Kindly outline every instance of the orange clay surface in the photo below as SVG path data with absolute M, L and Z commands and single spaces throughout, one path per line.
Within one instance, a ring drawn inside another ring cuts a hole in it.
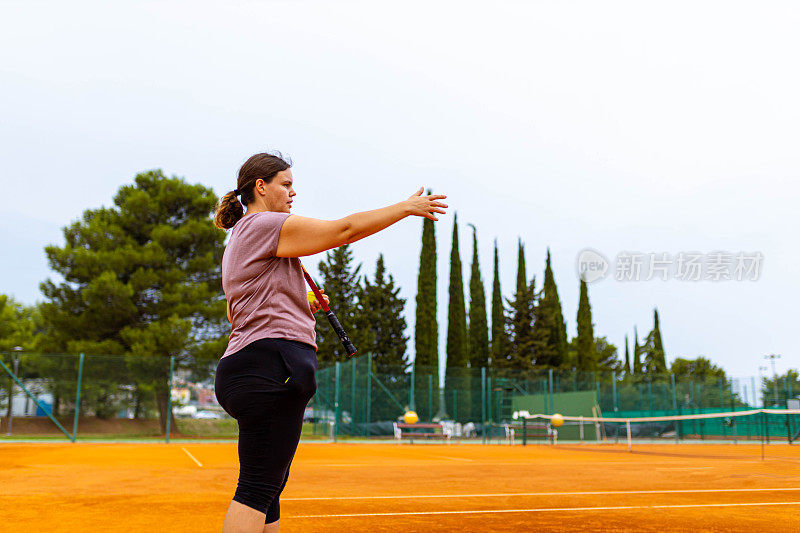
M 620 445 L 560 445 L 556 446 L 339 444 L 303 443 L 299 448 L 282 501 L 281 531 L 393 531 L 800 531 L 800 446 L 768 445 L 764 462 L 758 445 L 635 445 L 632 454 Z M 238 471 L 236 444 L 173 443 L 166 444 L 82 443 L 0 443 L 0 531 L 101 532 L 219 532 L 236 483 Z

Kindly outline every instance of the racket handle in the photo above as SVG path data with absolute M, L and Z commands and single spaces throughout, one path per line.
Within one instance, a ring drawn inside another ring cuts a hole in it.
M 332 310 L 327 310 L 325 313 L 332 327 L 338 336 L 347 353 L 348 358 L 353 356 L 357 353 L 357 349 L 352 343 Z

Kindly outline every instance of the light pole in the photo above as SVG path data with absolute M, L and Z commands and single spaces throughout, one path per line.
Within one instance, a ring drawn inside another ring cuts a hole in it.
M 14 385 L 14 381 L 11 377 L 10 382 L 7 417 L 8 419 L 8 426 L 6 436 L 11 436 L 12 429 L 13 415 L 13 405 Z M 19 355 L 15 355 L 14 360 L 14 375 L 16 376 L 18 372 Z M 22 347 L 18 346 L 12 349 L 17 352 L 22 351 Z
M 768 366 L 760 366 L 758 367 L 759 375 L 759 391 L 761 394 L 761 400 L 762 407 L 765 407 L 764 396 L 762 390 L 763 392 L 764 379 L 762 375 L 762 372 L 768 370 Z M 755 396 L 755 392 L 754 390 L 754 394 Z
M 775 406 L 778 407 L 779 403 L 778 395 L 777 376 L 775 366 L 775 360 L 781 357 L 779 354 L 770 354 L 764 356 L 764 358 L 770 360 L 772 366 L 773 374 L 774 386 Z

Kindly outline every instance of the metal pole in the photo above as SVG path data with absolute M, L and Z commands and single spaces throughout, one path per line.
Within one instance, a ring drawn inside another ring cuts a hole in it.
M 524 447 L 527 443 L 527 417 L 523 415 L 522 418 L 522 429 L 523 433 L 522 438 L 522 443 Z
M 336 361 L 335 364 L 335 379 L 334 402 L 334 414 L 333 437 L 333 441 L 336 442 L 339 430 L 339 423 L 340 415 L 339 411 L 340 401 L 340 362 Z
M 167 394 L 168 400 L 168 406 L 166 416 L 166 443 L 169 443 L 170 428 L 171 416 L 171 396 L 173 376 L 174 362 L 174 356 L 170 356 L 170 368 L 168 388 Z
M 411 380 L 409 398 L 409 406 L 410 410 L 414 411 L 416 410 L 415 405 L 415 364 L 413 364 L 411 371 Z
M 673 410 L 677 410 L 676 384 L 675 379 L 675 375 L 671 373 L 670 376 L 671 379 L 672 397 Z
M 352 370 L 352 375 L 350 379 L 350 435 L 356 435 L 356 359 L 354 356 L 350 361 L 350 366 Z
M 486 371 L 485 367 L 481 367 L 481 404 L 482 426 L 482 443 L 485 444 L 486 442 Z
M 8 421 L 8 425 L 7 432 L 6 436 L 11 436 L 12 432 L 13 414 L 14 381 L 13 376 L 10 381 L 9 394 L 9 401 L 7 415 Z M 19 355 L 14 357 L 14 376 L 18 376 Z
M 615 412 L 618 411 L 617 393 L 616 376 L 616 372 L 612 370 L 612 394 L 613 408 Z
M 84 359 L 84 355 L 82 352 L 79 356 L 79 362 L 78 377 L 75 409 L 73 429 L 72 442 L 76 441 L 78 422 L 79 418 L 81 390 L 82 374 Z
M 631 433 L 630 420 L 628 420 L 630 419 L 626 420 L 626 426 L 627 436 L 628 448 L 629 452 L 632 451 Z
M 553 369 L 549 367 L 548 372 L 549 392 L 550 402 L 548 415 L 552 415 L 554 411 L 553 398 Z
M 366 412 L 366 436 L 369 437 L 371 432 L 369 425 L 371 421 L 371 385 L 372 387 L 371 379 L 372 357 L 372 353 L 369 353 L 368 356 L 367 386 L 366 397 L 367 401 Z
M 432 422 L 433 416 L 433 407 L 432 409 L 433 395 L 432 376 L 430 373 L 428 376 L 428 420 Z

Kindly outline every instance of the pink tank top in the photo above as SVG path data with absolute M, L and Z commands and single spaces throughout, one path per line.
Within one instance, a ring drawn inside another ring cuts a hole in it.
M 222 284 L 227 300 L 230 304 L 232 323 L 228 346 L 222 357 L 235 353 L 254 341 L 265 338 L 280 338 L 304 342 L 316 348 L 315 320 L 309 306 L 301 264 L 299 258 L 281 258 L 275 256 L 281 227 L 290 214 L 278 212 L 260 212 L 243 217 L 234 225 L 222 258 Z

